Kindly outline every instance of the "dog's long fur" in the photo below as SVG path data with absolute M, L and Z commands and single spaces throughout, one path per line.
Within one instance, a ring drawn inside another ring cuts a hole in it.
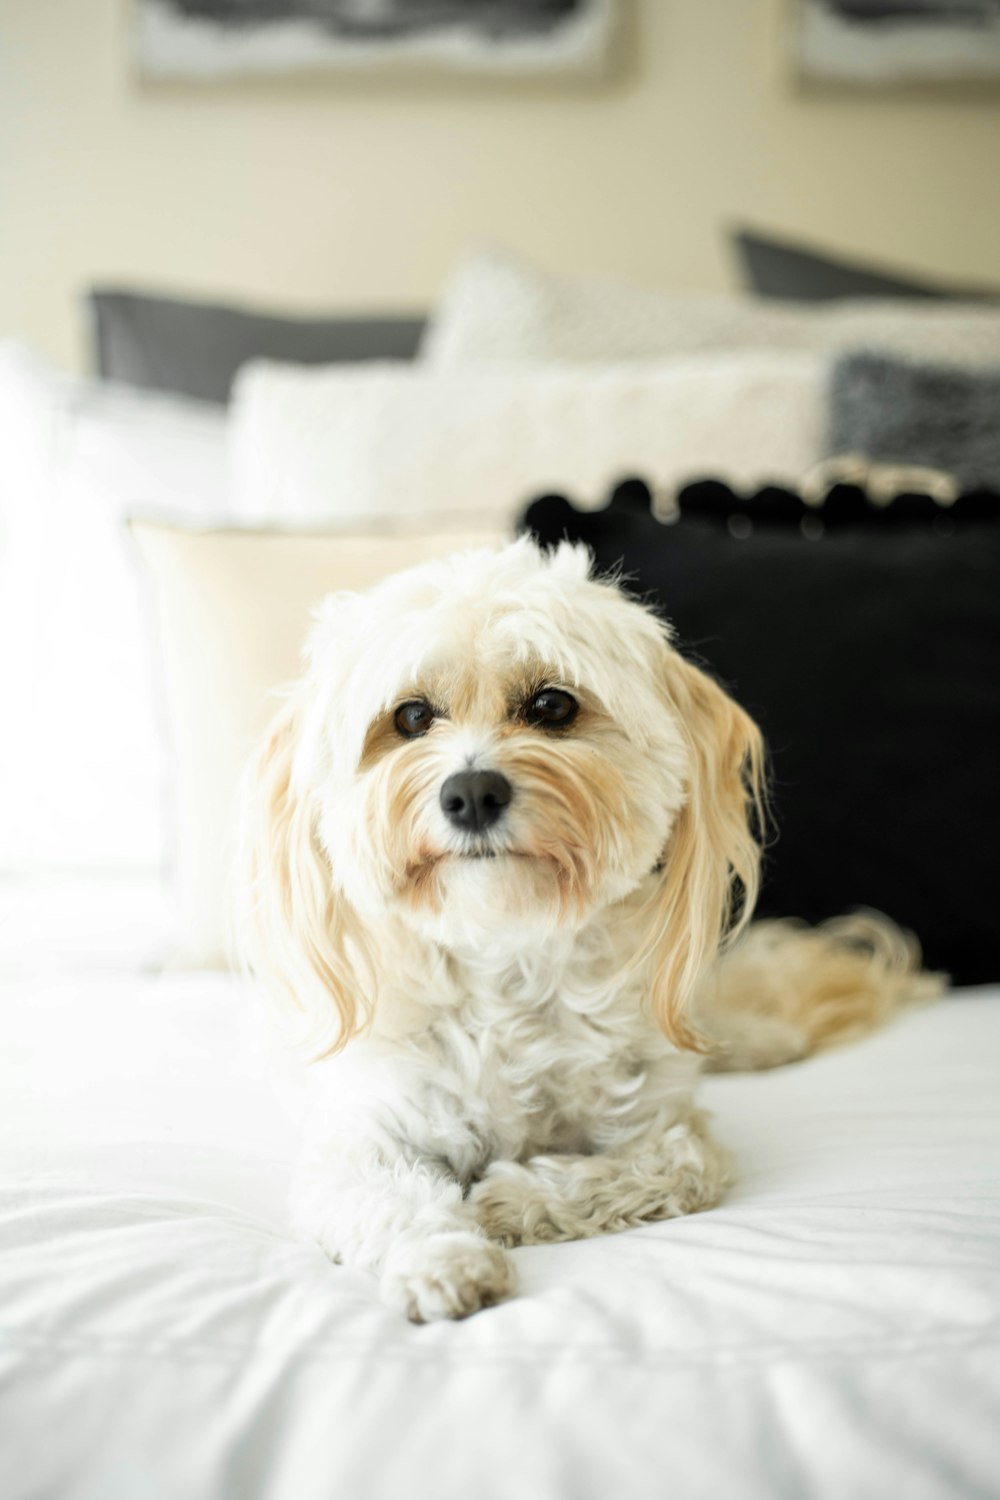
M 588 554 L 567 544 L 546 555 L 525 539 L 502 550 L 471 553 L 403 573 L 363 595 L 333 595 L 316 618 L 304 678 L 289 694 L 249 775 L 242 930 L 248 964 L 286 1005 L 315 1052 L 313 1109 L 293 1197 L 295 1222 L 334 1258 L 377 1271 L 386 1297 L 417 1320 L 464 1315 L 508 1295 L 514 1283 L 505 1246 L 591 1235 L 712 1206 L 730 1181 L 730 1164 L 692 1101 L 701 1050 L 716 1067 L 768 1067 L 867 1031 L 899 1007 L 936 992 L 909 942 L 883 919 L 861 916 L 815 930 L 770 923 L 746 930 L 757 892 L 764 759 L 757 726 L 715 683 L 676 653 L 665 624 L 610 583 L 590 579 Z M 512 788 L 511 802 L 494 826 L 476 836 L 451 825 L 439 802 L 443 780 L 466 767 L 502 772 Z M 539 727 L 528 710 L 543 688 L 572 693 L 580 708 L 567 728 Z M 418 699 L 435 712 L 429 732 L 407 739 L 397 726 L 396 709 Z

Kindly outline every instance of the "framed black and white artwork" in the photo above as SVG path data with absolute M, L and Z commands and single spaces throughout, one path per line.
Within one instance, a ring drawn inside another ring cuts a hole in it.
M 136 54 L 142 74 L 153 77 L 208 80 L 236 75 L 284 74 L 335 69 L 370 70 L 410 68 L 516 76 L 568 73 L 598 75 L 606 70 L 611 51 L 618 0 L 134 0 Z
M 1000 0 L 798 0 L 796 47 L 800 71 L 805 78 L 827 81 L 872 84 L 1000 80 Z

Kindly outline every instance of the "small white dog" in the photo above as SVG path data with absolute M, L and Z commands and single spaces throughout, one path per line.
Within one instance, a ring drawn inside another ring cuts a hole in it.
M 466 1315 L 511 1294 L 514 1279 L 506 1246 L 595 1235 L 713 1206 L 730 1180 L 730 1163 L 692 1102 L 701 1049 L 728 1066 L 770 1066 L 871 1027 L 898 1005 L 931 994 L 937 986 L 916 968 L 914 948 L 889 924 L 862 917 L 814 931 L 768 923 L 741 937 L 757 891 L 763 748 L 755 724 L 722 690 L 672 649 L 668 627 L 612 583 L 590 579 L 588 552 L 566 544 L 547 554 L 524 539 L 502 550 L 465 553 L 391 578 L 364 595 L 337 594 L 323 604 L 309 643 L 306 675 L 289 696 L 252 771 L 247 821 L 245 947 L 251 967 L 307 1021 L 317 1052 L 316 1097 L 292 1200 L 296 1225 L 336 1260 L 378 1272 L 385 1297 L 417 1321 Z

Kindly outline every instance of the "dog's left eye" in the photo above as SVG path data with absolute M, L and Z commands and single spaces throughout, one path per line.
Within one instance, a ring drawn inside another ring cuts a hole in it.
M 435 717 L 434 711 L 426 701 L 416 700 L 402 704 L 396 711 L 394 717 L 395 727 L 402 736 L 408 738 L 417 737 L 424 734 L 430 729 Z
M 577 700 L 569 693 L 560 689 L 546 688 L 536 693 L 525 705 L 523 713 L 528 723 L 545 727 L 560 728 L 568 726 L 576 716 L 579 706 Z

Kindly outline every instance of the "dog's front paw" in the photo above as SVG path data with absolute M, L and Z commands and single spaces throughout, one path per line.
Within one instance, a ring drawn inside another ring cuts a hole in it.
M 504 1299 L 514 1291 L 514 1270 L 501 1247 L 472 1232 L 445 1232 L 423 1237 L 407 1237 L 395 1242 L 387 1257 L 381 1280 L 382 1297 L 389 1305 L 404 1311 L 411 1321 L 421 1323 L 446 1318 L 462 1318 Z
M 532 1234 L 527 1223 L 533 1204 L 529 1178 L 523 1167 L 513 1164 L 504 1163 L 502 1168 L 494 1164 L 483 1179 L 473 1185 L 468 1196 L 468 1205 L 484 1234 L 503 1245 L 514 1246 L 540 1239 L 553 1238 L 553 1234 L 546 1234 L 540 1223 L 533 1226 L 543 1231 L 539 1234 Z
M 569 1215 L 562 1211 L 555 1183 L 548 1192 L 532 1172 L 520 1164 L 504 1162 L 492 1164 L 483 1179 L 473 1186 L 468 1196 L 468 1205 L 484 1234 L 508 1247 L 549 1243 L 578 1238 L 588 1232 Z

